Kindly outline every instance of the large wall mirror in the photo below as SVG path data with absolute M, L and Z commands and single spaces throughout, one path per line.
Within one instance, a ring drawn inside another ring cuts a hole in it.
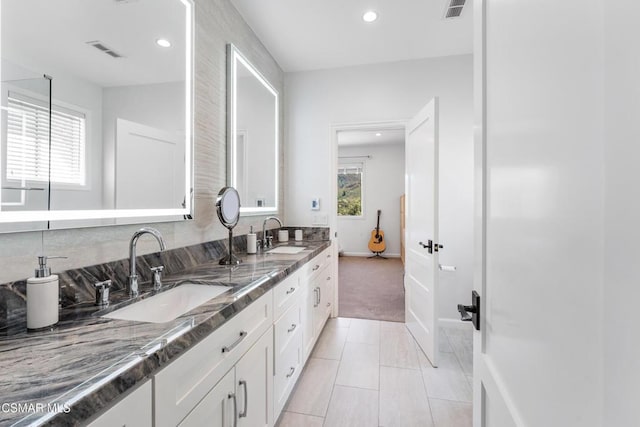
M 228 175 L 229 185 L 237 189 L 242 204 L 241 215 L 257 215 L 278 212 L 279 131 L 279 94 L 265 77 L 243 56 L 235 46 L 229 44 L 228 49 Z
M 181 220 L 192 216 L 192 84 L 193 4 L 191 0 L 1 0 L 0 132 L 0 232 L 161 221 Z

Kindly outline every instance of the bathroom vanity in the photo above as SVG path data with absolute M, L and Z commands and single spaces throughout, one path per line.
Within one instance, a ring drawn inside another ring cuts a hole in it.
M 103 318 L 104 310 L 83 318 L 61 321 L 54 330 L 3 337 L 0 342 L 4 355 L 0 363 L 2 371 L 11 373 L 0 385 L 0 396 L 10 396 L 11 401 L 59 408 L 59 412 L 0 413 L 0 424 L 31 425 L 74 425 L 111 426 L 115 425 L 200 426 L 204 423 L 223 426 L 271 426 L 277 420 L 321 331 L 334 306 L 334 270 L 338 252 L 330 241 L 291 242 L 286 246 L 300 246 L 305 248 L 297 254 L 263 253 L 242 256 L 242 265 L 221 267 L 214 259 L 169 275 L 163 288 L 168 289 L 188 283 L 201 286 L 226 285 L 229 290 L 169 322 L 157 323 Z

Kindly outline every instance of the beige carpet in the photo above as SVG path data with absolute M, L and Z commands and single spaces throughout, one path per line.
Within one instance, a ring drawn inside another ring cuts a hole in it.
M 403 279 L 403 266 L 399 258 L 391 258 L 387 259 L 355 257 L 339 257 L 339 316 L 344 317 L 403 322 L 405 314 Z

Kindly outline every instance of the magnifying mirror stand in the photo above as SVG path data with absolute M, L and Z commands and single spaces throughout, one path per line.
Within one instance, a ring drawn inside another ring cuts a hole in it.
M 241 259 L 240 259 L 234 255 L 233 254 L 232 244 L 233 238 L 233 232 L 231 227 L 229 230 L 229 251 L 228 255 L 221 259 L 219 262 L 220 265 L 236 265 L 241 263 Z
M 233 255 L 233 228 L 237 225 L 240 214 L 240 200 L 239 195 L 236 189 L 232 187 L 225 187 L 220 190 L 216 203 L 217 214 L 221 222 L 229 231 L 229 236 L 228 255 L 223 258 L 219 261 L 219 265 L 236 265 L 241 263 L 241 260 L 237 257 Z

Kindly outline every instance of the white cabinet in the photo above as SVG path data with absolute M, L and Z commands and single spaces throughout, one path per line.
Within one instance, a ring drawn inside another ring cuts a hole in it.
M 300 298 L 294 304 L 274 325 L 274 343 L 275 360 L 274 383 L 274 419 L 278 418 L 300 374 L 303 364 L 302 337 L 302 310 Z
M 303 290 L 304 298 L 304 304 L 302 308 L 303 334 L 303 360 L 306 362 L 315 343 L 333 309 L 334 279 L 333 277 L 332 248 L 328 248 L 303 267 L 303 274 L 300 279 Z
M 151 381 L 147 381 L 108 410 L 87 426 L 92 427 L 152 427 L 152 388 Z
M 229 427 L 233 426 L 237 405 L 236 396 L 234 395 L 235 381 L 235 373 L 233 369 L 226 374 L 214 388 L 210 390 L 202 400 L 188 415 L 179 425 L 179 427 L 200 427 L 205 425 L 213 427 Z
M 179 424 L 180 427 L 199 427 L 203 426 L 226 427 L 269 427 L 273 425 L 272 393 L 273 381 L 273 332 L 270 328 L 238 362 L 205 396 Z
M 174 427 L 183 420 L 204 397 L 225 375 L 266 331 L 272 329 L 273 319 L 273 297 L 271 291 L 269 291 L 196 345 L 154 376 L 155 427 Z
M 238 427 L 270 427 L 273 423 L 273 329 L 269 329 L 260 339 L 242 358 L 236 365 L 235 370 L 236 380 L 235 384 L 236 390 Z

